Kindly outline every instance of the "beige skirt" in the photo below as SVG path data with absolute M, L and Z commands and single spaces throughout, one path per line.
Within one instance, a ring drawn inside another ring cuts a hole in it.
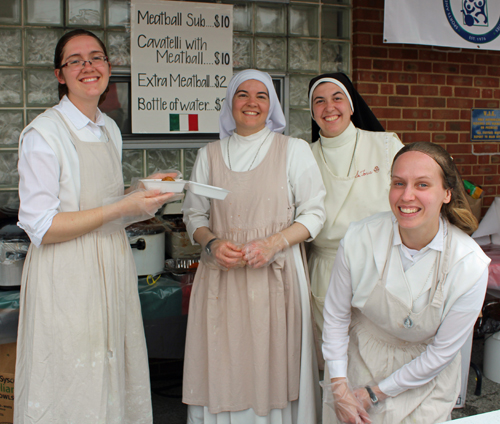
M 152 418 L 148 361 L 137 284 L 135 264 L 124 230 L 105 237 L 93 232 L 67 242 L 43 245 L 38 248 L 31 245 L 24 267 L 21 292 L 15 394 L 15 424 L 151 424 Z

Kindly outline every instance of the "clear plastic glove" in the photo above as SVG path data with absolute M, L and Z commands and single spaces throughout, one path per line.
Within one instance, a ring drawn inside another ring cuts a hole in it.
M 105 224 L 98 230 L 106 234 L 109 234 L 124 228 L 133 223 L 142 221 L 152 218 L 161 206 L 172 199 L 176 193 L 168 193 L 160 194 L 160 190 L 150 190 L 138 189 L 123 196 L 104 199 L 103 204 L 103 217 Z
M 213 241 L 210 246 L 211 254 L 207 255 L 205 248 L 202 249 L 201 258 L 202 262 L 212 269 L 219 269 L 225 271 L 227 271 L 232 268 L 239 268 L 244 267 L 246 263 L 243 258 L 242 246 L 234 243 L 228 240 L 218 240 Z
M 289 243 L 285 237 L 280 231 L 266 238 L 254 240 L 244 245 L 243 249 L 244 259 L 248 266 L 252 268 L 260 268 L 272 263 L 285 248 L 289 247 Z
M 372 402 L 368 392 L 365 387 L 361 387 L 354 390 L 354 394 L 355 396 L 363 406 L 366 411 L 370 410 L 372 412 L 379 412 L 383 407 L 383 401 L 385 397 L 379 393 L 376 393 L 378 400 L 377 406 L 372 403 Z M 379 391 L 372 387 L 373 392 Z
M 347 424 L 369 424 L 372 422 L 368 414 L 354 394 L 349 385 L 347 379 L 341 379 L 329 384 L 324 382 L 322 384 L 324 392 L 324 403 L 333 408 L 340 422 Z

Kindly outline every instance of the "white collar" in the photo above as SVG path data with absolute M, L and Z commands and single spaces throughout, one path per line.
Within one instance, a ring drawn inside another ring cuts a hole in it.
M 100 127 L 105 126 L 105 123 L 103 115 L 98 108 L 96 114 L 96 122 L 93 122 L 78 109 L 70 100 L 65 94 L 59 103 L 59 104 L 53 107 L 65 115 L 75 127 L 78 131 L 82 129 L 89 124 Z
M 322 136 L 320 131 L 320 138 L 323 148 L 331 148 L 340 147 L 351 142 L 354 143 L 356 138 L 356 133 L 357 129 L 351 121 L 348 126 L 344 131 L 344 132 L 339 135 L 335 137 L 326 137 Z
M 420 250 L 421 253 L 430 249 L 443 252 L 444 247 L 444 239 L 447 234 L 447 225 L 445 220 L 440 215 L 439 222 L 439 227 L 438 231 L 435 236 L 430 243 Z M 405 248 L 411 251 L 415 251 L 414 249 L 410 249 L 402 243 L 401 237 L 399 231 L 399 227 L 396 219 L 393 214 L 392 217 L 394 228 L 393 245 L 395 246 L 400 245 Z
M 240 135 L 235 132 L 231 135 L 233 141 L 240 143 L 250 143 L 268 136 L 268 135 L 271 131 L 269 128 L 265 127 L 263 129 L 255 133 L 248 136 L 244 136 Z

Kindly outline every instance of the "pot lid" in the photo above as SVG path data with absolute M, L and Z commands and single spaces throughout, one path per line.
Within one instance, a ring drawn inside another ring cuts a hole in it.
M 4 226 L 0 230 L 0 241 L 7 242 L 30 242 L 29 236 L 25 232 L 25 231 L 14 224 L 9 224 Z
M 165 227 L 161 221 L 156 218 L 151 218 L 153 219 L 132 224 L 126 228 L 126 233 L 129 238 L 137 236 L 146 235 L 151 235 L 163 233 L 166 231 Z

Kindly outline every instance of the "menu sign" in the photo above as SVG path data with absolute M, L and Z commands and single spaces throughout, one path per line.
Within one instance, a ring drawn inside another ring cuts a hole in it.
M 232 36 L 233 32 L 232 5 L 155 0 L 132 0 L 131 9 L 131 88 L 132 132 L 137 133 L 219 133 L 218 118 L 225 96 L 227 85 L 232 75 Z

